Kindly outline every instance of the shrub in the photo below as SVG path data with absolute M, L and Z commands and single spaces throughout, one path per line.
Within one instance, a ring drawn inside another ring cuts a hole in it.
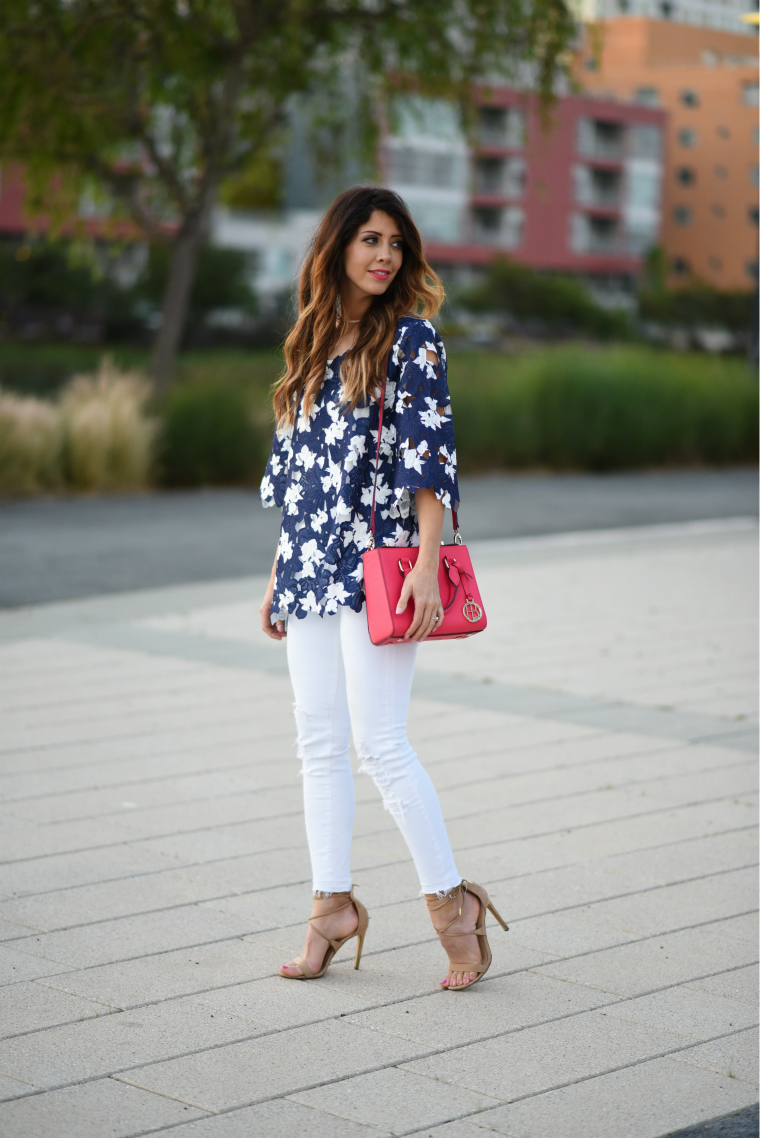
M 252 482 L 262 472 L 272 432 L 258 427 L 253 418 L 248 394 L 240 384 L 206 379 L 180 384 L 170 391 L 163 405 L 163 436 L 161 456 L 162 478 L 169 485 L 188 485 L 193 486 Z
M 95 376 L 76 376 L 65 388 L 59 401 L 64 437 L 64 469 L 67 483 L 75 489 L 89 491 L 125 491 L 145 488 L 149 484 L 156 437 L 156 423 L 146 416 L 145 409 L 150 393 L 150 386 L 139 372 L 120 372 L 107 357 Z
M 21 397 L 0 390 L 0 495 L 29 495 L 58 487 L 62 480 L 61 458 L 62 454 L 62 432 L 59 411 L 53 406 L 35 398 Z
M 602 308 L 591 299 L 580 282 L 570 277 L 546 274 L 503 257 L 493 261 L 482 284 L 461 293 L 458 299 L 464 307 L 474 312 L 506 312 L 519 319 L 538 320 L 549 328 L 581 330 L 602 339 L 626 339 L 630 337 L 630 329 L 627 317 L 623 313 Z
M 591 352 L 572 349 L 538 352 L 512 363 L 504 357 L 485 374 L 476 357 L 453 357 L 451 383 L 457 429 L 458 452 L 463 470 L 533 467 L 600 471 L 672 464 L 756 462 L 758 389 L 741 366 L 732 368 L 716 361 L 636 348 Z

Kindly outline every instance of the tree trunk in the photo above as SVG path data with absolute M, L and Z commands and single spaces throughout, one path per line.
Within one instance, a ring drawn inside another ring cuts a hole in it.
M 216 199 L 216 183 L 206 189 L 200 207 L 184 223 L 175 241 L 162 306 L 162 321 L 155 339 L 149 369 L 157 392 L 164 392 L 170 385 L 187 315 L 188 302 L 194 281 L 199 248 L 207 235 L 212 209 Z

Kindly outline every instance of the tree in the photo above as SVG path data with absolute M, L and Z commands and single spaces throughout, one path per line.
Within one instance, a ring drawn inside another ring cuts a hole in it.
M 536 85 L 545 98 L 551 93 L 558 62 L 575 29 L 565 0 L 3 0 L 0 11 L 0 157 L 24 161 L 37 205 L 51 207 L 51 185 L 61 215 L 85 186 L 114 196 L 145 233 L 174 242 L 151 369 L 158 386 L 168 383 L 182 332 L 196 262 L 223 179 L 265 162 L 285 123 L 289 102 L 295 94 L 340 87 L 340 77 L 351 70 L 360 74 L 360 117 L 371 134 L 371 105 L 383 89 L 407 85 L 418 90 L 464 96 L 474 79 L 507 74 L 518 64 L 531 63 Z

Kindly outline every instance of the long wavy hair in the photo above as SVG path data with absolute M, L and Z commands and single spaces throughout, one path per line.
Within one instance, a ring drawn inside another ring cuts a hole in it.
M 273 398 L 278 427 L 294 424 L 299 399 L 303 393 L 303 416 L 307 416 L 322 387 L 329 350 L 345 331 L 347 323 L 341 313 L 340 292 L 344 270 L 344 251 L 361 226 L 367 222 L 375 209 L 390 215 L 397 224 L 403 240 L 402 265 L 385 293 L 374 298 L 358 326 L 358 336 L 340 367 L 345 404 L 350 410 L 369 401 L 381 380 L 381 367 L 391 351 L 398 320 L 407 315 L 435 316 L 445 298 L 443 284 L 424 258 L 420 234 L 403 199 L 388 188 L 356 187 L 339 194 L 325 214 L 308 251 L 300 273 L 298 318 L 284 345 L 286 369 L 277 384 Z

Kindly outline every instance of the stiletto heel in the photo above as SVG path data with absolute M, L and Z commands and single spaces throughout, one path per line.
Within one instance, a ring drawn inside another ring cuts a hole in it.
M 492 902 L 488 901 L 487 907 L 493 916 L 501 926 L 504 931 L 509 931 L 508 926 L 504 920 L 497 911 Z
M 304 956 L 297 957 L 292 963 L 300 969 L 302 975 L 292 976 L 279 972 L 285 978 L 303 980 L 319 978 L 325 974 L 336 952 L 354 937 L 358 937 L 358 942 L 354 968 L 358 969 L 365 935 L 367 930 L 369 919 L 367 910 L 359 900 L 353 897 L 353 888 L 346 894 L 350 900 L 328 913 L 322 914 L 308 918 L 310 923 L 352 906 L 356 911 L 358 918 L 357 930 L 345 937 L 337 939 L 331 939 L 324 934 L 314 925 L 315 931 L 327 942 L 327 946 L 320 970 L 316 972 L 311 971 Z
M 434 912 L 453 900 L 459 900 L 459 912 L 443 929 L 437 930 L 439 936 L 477 936 L 481 951 L 481 960 L 479 968 L 470 962 L 449 961 L 449 970 L 455 972 L 477 973 L 476 978 L 464 984 L 446 988 L 450 991 L 460 991 L 474 985 L 485 975 L 492 961 L 492 956 L 486 932 L 485 922 L 486 910 L 488 908 L 504 930 L 508 932 L 508 926 L 491 903 L 485 888 L 465 879 L 438 905 L 432 906 L 428 904 L 429 911 Z M 461 917 L 464 906 L 464 896 L 468 892 L 476 897 L 480 905 L 475 929 L 467 932 L 449 932 L 450 927 Z

